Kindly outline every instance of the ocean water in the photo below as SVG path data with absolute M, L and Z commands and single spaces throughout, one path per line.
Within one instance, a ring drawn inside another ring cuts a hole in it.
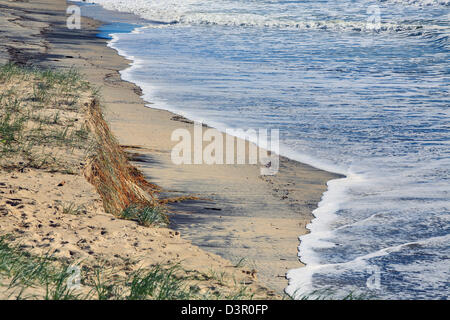
M 351 292 L 383 299 L 448 299 L 450 283 L 450 77 L 450 0 L 333 1 L 329 0 L 284 1 L 280 0 L 93 0 L 106 9 L 132 13 L 140 17 L 139 26 L 131 32 L 112 34 L 109 45 L 134 62 L 121 73 L 123 78 L 136 83 L 143 89 L 144 99 L 152 103 L 150 107 L 166 109 L 219 128 L 280 128 L 281 154 L 323 169 L 343 174 L 345 178 L 330 181 L 309 228 L 311 232 L 299 239 L 299 258 L 307 267 L 288 271 L 289 285 L 285 291 L 297 298 L 314 292 L 339 298 Z

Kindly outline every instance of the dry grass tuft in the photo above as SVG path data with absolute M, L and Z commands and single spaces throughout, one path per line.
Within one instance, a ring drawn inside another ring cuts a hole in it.
M 86 169 L 85 174 L 89 182 L 93 184 L 102 198 L 105 210 L 115 215 L 119 216 L 121 212 L 132 205 L 143 207 L 154 207 L 159 205 L 156 195 L 160 188 L 146 181 L 142 173 L 130 164 L 125 153 L 112 134 L 107 124 L 103 118 L 98 100 L 93 99 L 87 109 L 87 119 L 88 127 L 94 135 L 97 142 L 96 152 L 92 156 Z

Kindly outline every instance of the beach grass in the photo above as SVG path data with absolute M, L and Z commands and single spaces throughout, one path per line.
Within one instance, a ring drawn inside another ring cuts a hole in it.
M 0 282 L 2 286 L 7 288 L 8 295 L 7 299 L 29 299 L 33 298 L 65 300 L 78 298 L 78 295 L 68 288 L 65 283 L 69 276 L 64 267 L 54 264 L 55 260 L 49 255 L 39 256 L 34 256 L 24 250 L 20 250 L 20 246 L 11 246 L 7 240 L 7 235 L 0 237 Z M 39 290 L 32 290 L 37 288 Z
M 86 209 L 82 206 L 79 206 L 72 202 L 69 203 L 65 204 L 64 203 L 62 210 L 63 214 L 78 215 L 84 212 L 85 210 Z
M 144 207 L 140 207 L 135 205 L 131 205 L 124 209 L 120 215 L 121 218 L 129 220 L 133 220 L 137 221 L 140 225 L 149 227 L 150 226 L 167 226 L 169 222 L 167 216 L 163 207 L 159 206 L 148 207 L 148 206 Z
M 113 267 L 104 266 L 83 266 L 80 270 L 79 286 L 74 284 L 72 276 L 74 268 L 70 264 L 53 258 L 51 254 L 40 256 L 33 255 L 20 248 L 20 245 L 11 245 L 7 236 L 1 236 L 0 241 L 0 286 L 6 287 L 7 299 L 69 300 L 143 300 L 147 299 L 160 300 L 233 299 L 250 299 L 254 296 L 248 292 L 245 285 L 236 285 L 236 289 L 225 295 L 215 292 L 207 292 L 201 293 L 197 284 L 193 281 L 194 277 L 185 274 L 183 269 L 178 265 L 167 266 L 155 265 L 149 268 L 130 272 L 127 276 L 118 277 Z
M 20 165 L 21 167 L 40 168 L 52 171 L 67 170 L 74 167 L 72 162 L 63 155 L 80 153 L 87 154 L 89 144 L 89 135 L 85 126 L 76 116 L 81 111 L 75 102 L 79 100 L 81 96 L 89 94 L 89 84 L 81 79 L 80 75 L 72 70 L 64 72 L 21 67 L 11 64 L 0 66 L 0 159 L 2 167 L 8 169 L 13 169 Z

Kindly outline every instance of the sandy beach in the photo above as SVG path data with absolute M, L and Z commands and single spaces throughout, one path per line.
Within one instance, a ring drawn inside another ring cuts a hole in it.
M 1 1 L 0 17 L 0 64 L 11 62 L 15 64 L 67 70 L 74 67 L 93 85 L 100 88 L 101 103 L 106 120 L 121 145 L 132 154 L 133 163 L 149 181 L 163 188 L 160 197 L 194 197 L 202 200 L 186 200 L 168 204 L 170 228 L 147 228 L 114 218 L 103 210 L 98 196 L 87 181 L 75 176 L 69 180 L 56 174 L 48 180 L 29 180 L 38 173 L 13 173 L 18 178 L 11 178 L 11 173 L 1 173 L 2 188 L 17 189 L 25 187 L 38 193 L 21 190 L 24 199 L 29 202 L 29 218 L 33 227 L 23 229 L 16 218 L 1 227 L 2 233 L 22 228 L 26 239 L 41 243 L 50 230 L 59 241 L 49 242 L 51 248 L 57 248 L 60 240 L 69 241 L 75 251 L 94 258 L 119 256 L 142 261 L 146 264 L 182 261 L 185 267 L 192 270 L 230 270 L 252 283 L 252 290 L 264 297 L 273 296 L 272 290 L 281 295 L 287 284 L 285 271 L 302 266 L 297 257 L 298 237 L 307 232 L 306 226 L 313 217 L 311 212 L 317 207 L 328 181 L 338 176 L 283 157 L 280 158 L 280 170 L 276 176 L 261 176 L 259 165 L 175 165 L 169 157 L 175 142 L 171 141 L 171 133 L 180 127 L 193 131 L 192 123 L 169 112 L 150 108 L 151 102 L 142 101 L 140 89 L 133 84 L 121 80 L 119 72 L 131 63 L 106 46 L 108 41 L 95 37 L 101 22 L 82 17 L 80 30 L 66 29 L 66 0 L 45 0 L 29 2 Z M 43 221 L 56 214 L 54 208 L 50 208 L 57 193 L 62 191 L 63 198 L 75 198 L 90 204 L 87 214 L 80 217 L 58 215 L 61 220 L 56 228 L 51 226 L 38 230 L 36 220 Z M 92 241 L 87 253 L 76 245 L 83 237 Z M 10 217 L 21 215 L 20 209 L 10 207 L 2 194 L 0 202 L 17 213 Z M 56 187 L 63 180 L 67 181 L 63 187 Z M 63 249 L 61 255 L 72 255 Z M 241 262 L 243 270 L 234 267 Z M 76 196 L 74 190 L 80 191 Z

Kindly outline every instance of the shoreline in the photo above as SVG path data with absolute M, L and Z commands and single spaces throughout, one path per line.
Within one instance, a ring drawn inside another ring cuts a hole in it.
M 118 71 L 122 80 L 132 83 L 138 87 L 142 92 L 142 88 L 131 80 L 127 80 L 123 79 L 123 73 L 141 63 L 133 57 L 129 57 L 123 52 L 115 48 L 113 44 L 116 38 L 112 37 L 109 41 L 108 39 L 106 45 L 113 50 L 120 56 L 130 62 L 126 68 Z M 173 110 L 155 108 L 151 106 L 152 102 L 144 99 L 142 94 L 140 97 L 144 102 L 146 107 L 155 110 L 159 110 L 169 112 L 172 120 L 179 116 L 183 118 L 181 121 L 186 121 L 191 122 L 192 118 L 185 114 L 179 113 Z M 280 160 L 285 162 L 290 161 L 301 165 L 305 165 L 317 170 L 325 170 L 306 163 L 303 163 L 287 156 L 280 154 Z M 207 121 L 204 121 L 203 125 L 217 130 L 225 136 L 227 135 L 223 129 Z M 325 171 L 336 176 L 327 182 L 344 178 L 347 177 L 341 173 L 330 171 Z M 282 293 L 288 286 L 289 279 L 286 272 L 286 284 L 283 289 L 280 285 L 276 288 L 278 293 Z M 310 222 L 317 218 L 313 214 L 311 209 L 311 217 Z M 305 265 L 300 259 L 297 267 L 301 267 Z M 134 32 L 144 26 L 135 27 L 132 32 Z M 299 235 L 299 237 L 308 234 L 309 230 Z M 238 136 L 234 136 L 239 140 L 246 139 Z M 208 249 L 208 245 L 203 246 L 199 246 L 205 249 Z M 270 286 L 270 282 L 266 282 L 265 284 Z M 216 253 L 217 254 L 222 255 L 220 251 Z M 261 147 L 257 145 L 257 149 Z M 326 187 L 324 191 L 328 191 Z M 258 266 L 254 267 L 258 270 Z M 280 277 L 283 275 L 278 275 L 276 276 Z M 250 142 L 254 145 L 256 143 Z M 247 163 L 245 166 L 249 166 Z M 216 209 L 215 207 L 210 209 Z M 230 258 L 228 255 L 226 258 Z M 295 270 L 294 268 L 289 270 Z
M 205 165 L 175 166 L 170 162 L 170 151 L 174 144 L 170 139 L 171 132 L 178 128 L 192 129 L 189 124 L 179 121 L 175 114 L 168 111 L 153 109 L 140 97 L 141 91 L 139 87 L 121 79 L 119 72 L 129 66 L 129 61 L 118 55 L 114 49 L 107 47 L 107 40 L 96 37 L 96 30 L 103 23 L 83 17 L 81 30 L 68 31 L 64 28 L 65 17 L 61 15 L 60 22 L 42 32 L 35 32 L 42 37 L 45 49 L 37 59 L 38 64 L 47 67 L 77 68 L 85 75 L 88 81 L 102 87 L 103 102 L 106 119 L 122 145 L 135 146 L 141 160 L 135 163 L 148 179 L 173 195 L 195 195 L 212 201 L 192 200 L 169 205 L 175 213 L 171 215 L 172 227 L 181 233 L 181 237 L 206 250 L 234 262 L 246 257 L 258 272 L 259 282 L 280 292 L 288 285 L 284 277 L 285 271 L 302 266 L 297 257 L 298 236 L 308 233 L 306 226 L 313 218 L 312 214 L 326 189 L 326 182 L 339 176 L 280 156 L 280 171 L 276 177 L 259 177 L 259 166 L 246 165 L 238 166 L 209 166 Z M 47 5 L 59 11 L 65 10 L 65 0 Z M 9 50 L 9 57 L 13 51 L 20 58 L 20 47 L 17 51 Z M 274 217 L 273 211 L 280 215 Z

